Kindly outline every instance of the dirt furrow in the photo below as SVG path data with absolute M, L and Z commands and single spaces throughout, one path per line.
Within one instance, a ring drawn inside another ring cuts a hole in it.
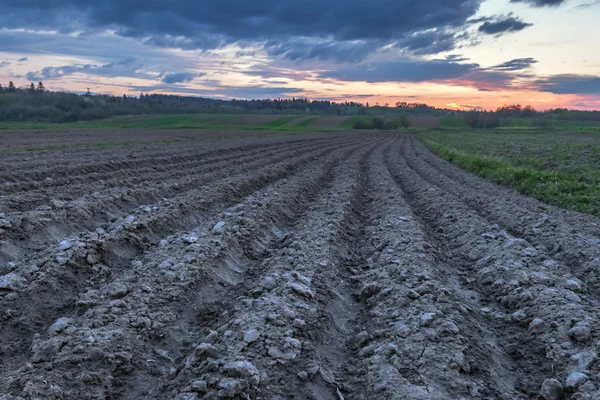
M 242 148 L 252 150 L 271 143 L 278 143 L 310 140 L 316 137 L 325 138 L 325 135 L 305 135 L 298 137 L 274 137 L 262 139 L 258 144 L 256 138 L 250 139 L 240 139 L 233 141 L 223 140 L 197 141 L 182 143 L 165 143 L 157 145 L 139 145 L 113 148 L 97 149 L 87 151 L 79 149 L 47 153 L 34 152 L 15 156 L 0 154 L 0 176 L 4 182 L 9 182 L 25 184 L 44 181 L 48 177 L 56 178 L 73 176 L 73 177 L 96 173 L 108 173 L 130 168 L 143 167 L 153 162 L 157 164 L 174 164 L 195 159 L 198 151 L 202 151 L 206 157 L 217 156 L 231 150 Z M 143 148 L 143 152 L 138 151 Z
M 264 255 L 254 262 L 247 283 L 240 285 L 234 307 L 216 319 L 207 333 L 199 336 L 188 356 L 183 359 L 174 379 L 170 379 L 158 390 L 152 393 L 152 398 L 161 398 L 192 395 L 193 389 L 206 386 L 206 392 L 225 398 L 248 395 L 253 398 L 310 397 L 324 398 L 328 392 L 332 399 L 341 386 L 339 369 L 348 356 L 345 352 L 345 338 L 355 336 L 351 322 L 354 318 L 352 309 L 345 309 L 348 304 L 342 297 L 350 294 L 338 291 L 344 284 L 339 282 L 340 265 L 354 252 L 345 236 L 352 235 L 351 216 L 360 160 L 381 143 L 376 142 L 351 155 L 347 155 L 332 174 L 333 182 L 328 190 L 321 190 L 322 194 L 296 222 L 292 220 L 277 224 L 275 241 L 271 240 L 266 254 L 262 244 L 254 244 L 253 254 L 258 247 Z M 214 356 L 202 353 L 205 349 L 213 352 Z
M 125 217 L 134 212 L 149 213 L 166 201 L 185 201 L 186 198 L 204 190 L 203 185 L 208 184 L 215 185 L 237 175 L 247 173 L 248 170 L 258 170 L 267 166 L 283 162 L 305 150 L 318 151 L 335 148 L 341 144 L 335 143 L 323 146 L 316 145 L 280 152 L 251 160 L 247 163 L 231 164 L 226 167 L 193 176 L 186 177 L 180 184 L 175 181 L 157 188 L 146 188 L 128 189 L 123 192 L 99 197 L 91 196 L 92 198 L 71 208 L 65 208 L 49 211 L 37 211 L 10 214 L 5 218 L 11 226 L 0 232 L 3 237 L 14 239 L 10 242 L 6 241 L 0 243 L 0 260 L 3 258 L 7 260 L 21 258 L 33 251 L 39 251 L 46 247 L 48 243 L 61 240 L 70 233 L 88 229 L 107 228 L 107 221 Z M 346 144 L 352 143 L 351 139 Z
M 403 155 L 409 166 L 419 173 L 428 182 L 451 193 L 470 207 L 482 218 L 486 220 L 491 224 L 497 224 L 514 236 L 528 241 L 536 250 L 539 256 L 554 269 L 556 274 L 563 276 L 565 280 L 575 281 L 581 287 L 577 291 L 585 301 L 589 297 L 593 307 L 600 302 L 600 282 L 597 282 L 600 264 L 600 240 L 591 235 L 577 233 L 577 229 L 566 223 L 558 224 L 550 222 L 547 214 L 542 213 L 537 220 L 530 213 L 531 219 L 527 219 L 536 223 L 520 223 L 510 222 L 515 217 L 515 213 L 505 213 L 504 208 L 515 209 L 510 206 L 491 208 L 496 212 L 491 212 L 489 208 L 483 206 L 482 197 L 489 196 L 490 191 L 473 195 L 467 188 L 460 183 L 449 180 L 446 175 L 440 175 L 436 169 L 431 168 L 430 164 L 418 157 L 414 151 L 414 142 L 409 146 L 403 148 Z M 494 191 L 501 191 L 503 187 L 497 187 Z M 592 216 L 587 220 L 595 220 Z
M 92 184 L 101 181 L 100 185 L 109 185 L 131 175 L 139 176 L 164 172 L 189 169 L 203 165 L 238 157 L 242 154 L 246 156 L 277 148 L 291 148 L 321 140 L 325 142 L 335 138 L 311 138 L 284 141 L 280 140 L 258 144 L 251 142 L 245 145 L 232 145 L 226 146 L 222 143 L 213 143 L 191 144 L 186 148 L 176 152 L 176 155 L 170 155 L 170 151 L 177 150 L 164 145 L 161 153 L 148 154 L 144 151 L 140 156 L 132 152 L 123 154 L 109 163 L 102 165 L 97 164 L 68 171 L 58 171 L 47 168 L 41 171 L 35 180 L 29 180 L 19 175 L 14 176 L 14 183 L 5 183 L 2 187 L 4 194 L 14 196 L 19 194 L 30 193 L 47 188 L 57 191 L 66 186 L 68 190 L 61 192 L 65 195 L 73 195 L 84 184 Z M 93 155 L 92 158 L 100 160 L 99 155 Z M 13 170 L 13 174 L 19 173 Z
M 116 172 L 105 174 L 91 174 L 80 177 L 83 182 L 78 185 L 73 178 L 66 178 L 67 183 L 55 182 L 46 182 L 50 188 L 32 189 L 26 192 L 19 192 L 5 195 L 0 197 L 0 207 L 7 212 L 17 211 L 21 212 L 31 210 L 42 205 L 44 209 L 58 209 L 75 207 L 85 202 L 87 197 L 91 195 L 98 197 L 104 193 L 114 196 L 121 192 L 130 192 L 134 187 L 142 186 L 147 190 L 153 187 L 164 190 L 164 181 L 174 182 L 169 186 L 182 190 L 179 186 L 186 183 L 185 177 L 192 176 L 220 169 L 226 167 L 231 160 L 235 160 L 239 163 L 256 160 L 258 156 L 263 158 L 269 155 L 276 155 L 285 151 L 297 150 L 316 145 L 320 141 L 315 140 L 302 143 L 289 143 L 273 145 L 252 151 L 244 150 L 227 152 L 224 156 L 218 156 L 211 158 L 198 154 L 195 161 L 189 161 L 184 164 L 179 163 L 171 164 L 154 164 L 154 166 L 141 169 L 132 169 L 124 168 Z M 322 140 L 323 146 L 334 141 Z
M 406 147 L 406 157 L 425 179 L 456 196 L 489 221 L 500 225 L 512 235 L 526 240 L 535 246 L 537 250 L 560 262 L 557 267 L 566 268 L 579 279 L 582 293 L 600 301 L 600 220 L 591 216 L 546 205 L 531 198 L 520 195 L 513 190 L 489 183 L 482 179 L 452 166 L 428 152 L 416 139 L 412 138 L 412 147 Z
M 73 313 L 68 321 L 58 319 L 68 325 L 57 330 L 52 328 L 33 344 L 32 371 L 26 373 L 32 384 L 22 379 L 10 386 L 46 395 L 65 387 L 72 391 L 62 395 L 77 397 L 85 392 L 88 397 L 104 398 L 122 387 L 124 377 L 136 370 L 135 392 L 143 390 L 153 374 L 168 375 L 181 346 L 189 345 L 184 338 L 190 333 L 189 324 L 203 324 L 194 320 L 204 316 L 188 306 L 190 299 L 196 300 L 210 311 L 220 299 L 210 299 L 215 295 L 225 302 L 230 301 L 232 285 L 239 284 L 240 274 L 247 266 L 244 259 L 237 259 L 236 254 L 248 255 L 262 250 L 239 248 L 261 246 L 254 239 L 277 236 L 271 229 L 278 223 L 294 217 L 310 199 L 314 190 L 318 190 L 331 174 L 332 164 L 346 153 L 355 151 L 362 143 L 355 143 L 325 154 L 319 163 L 306 163 L 307 167 L 295 172 L 290 178 L 267 186 L 242 202 L 217 216 L 213 215 L 191 232 L 170 237 L 164 244 L 132 263 L 130 270 L 98 289 L 82 293 L 78 302 L 81 317 Z M 76 382 L 85 382 L 78 388 L 58 370 L 79 362 L 86 367 L 80 376 L 70 376 Z M 47 372 L 49 362 L 53 369 Z M 223 298 L 223 291 L 230 294 Z
M 85 234 L 66 240 L 29 260 L 24 260 L 10 264 L 15 283 L 14 289 L 3 297 L 1 301 L 6 311 L 0 333 L 2 337 L 13 339 L 2 343 L 3 354 L 19 354 L 31 339 L 31 335 L 50 323 L 61 310 L 73 310 L 74 300 L 86 285 L 93 285 L 94 281 L 102 281 L 117 271 L 127 266 L 131 260 L 162 237 L 181 229 L 188 229 L 204 221 L 209 212 L 234 203 L 253 192 L 293 174 L 330 153 L 330 149 L 321 149 L 317 152 L 305 152 L 284 162 L 267 167 L 260 171 L 251 171 L 229 180 L 227 184 L 208 187 L 181 202 L 165 203 L 148 215 L 143 212 L 133 215 L 133 220 L 120 220 L 106 230 Z M 351 143 L 345 146 L 338 146 L 337 151 L 341 151 L 345 148 L 360 145 Z
M 565 394 L 579 398 L 598 389 L 593 385 L 585 383 L 590 376 L 598 373 L 595 361 L 598 355 L 587 346 L 594 342 L 598 321 L 598 306 L 579 297 L 579 283 L 563 276 L 553 260 L 547 258 L 523 239 L 516 238 L 504 229 L 487 221 L 453 195 L 426 181 L 409 166 L 404 158 L 394 155 L 387 158 L 392 174 L 404 191 L 417 216 L 423 220 L 429 233 L 439 244 L 449 262 L 458 269 L 460 280 L 465 287 L 470 289 L 488 305 L 480 310 L 489 315 L 490 326 L 496 329 L 502 350 L 512 358 L 523 372 L 513 388 L 529 398 L 537 396 L 544 385 L 563 385 Z
M 456 304 L 469 304 L 465 297 L 447 278 L 447 266 L 436 259 L 434 249 L 423 232 L 382 160 L 383 154 L 389 146 L 373 154 L 366 167 L 366 192 L 368 196 L 365 203 L 364 261 L 355 264 L 352 269 L 356 297 L 363 305 L 363 310 L 357 318 L 356 334 L 348 344 L 355 354 L 347 363 L 347 370 L 355 377 L 351 387 L 359 388 L 348 397 L 364 399 L 377 398 L 443 399 L 452 398 L 479 398 L 484 395 L 497 395 L 505 392 L 505 387 L 494 382 L 493 378 L 480 371 L 474 372 L 476 367 L 468 357 L 473 357 L 505 378 L 511 374 L 496 360 L 498 353 L 491 343 L 486 346 L 481 340 L 473 340 L 470 334 L 479 321 L 469 310 L 457 308 Z M 469 344 L 475 348 L 474 354 L 470 354 Z M 466 371 L 473 377 L 463 377 Z
M 595 218 L 551 207 L 471 175 L 433 156 L 412 135 L 340 133 L 149 145 L 115 149 L 79 150 L 0 156 L 0 175 L 20 182 L 3 184 L 11 192 L 0 200 L 1 207 L 44 205 L 54 199 L 63 201 L 46 209 L 0 214 L 0 399 L 254 399 L 401 399 L 600 400 L 600 361 L 596 349 L 600 342 L 600 222 Z M 26 170 L 13 171 L 5 164 L 11 160 Z M 44 173 L 73 172 L 45 180 Z M 19 181 L 19 174 L 37 181 Z

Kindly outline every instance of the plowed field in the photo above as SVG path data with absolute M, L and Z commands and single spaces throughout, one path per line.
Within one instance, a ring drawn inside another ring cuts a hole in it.
M 327 134 L 198 141 L 0 155 L 0 399 L 339 399 L 599 399 L 600 364 L 597 354 L 600 307 L 600 219 L 551 207 L 463 171 L 434 156 L 409 134 L 331 133 Z

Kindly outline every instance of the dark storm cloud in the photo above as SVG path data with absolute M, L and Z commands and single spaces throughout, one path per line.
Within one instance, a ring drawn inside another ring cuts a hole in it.
M 448 51 L 453 50 L 462 37 L 451 32 L 444 31 L 432 30 L 433 31 L 419 32 L 408 35 L 404 37 L 396 43 L 395 47 L 399 47 L 412 52 L 417 55 L 425 55 L 436 54 Z
M 280 56 L 291 61 L 310 60 L 310 59 L 329 60 L 339 62 L 354 62 L 362 60 L 370 53 L 376 50 L 378 46 L 371 42 L 347 42 L 325 41 L 314 40 L 306 38 L 293 38 L 286 41 L 272 40 L 267 41 L 264 47 L 271 56 Z
M 598 76 L 566 74 L 565 74 L 548 77 L 534 82 L 539 85 L 540 91 L 548 92 L 556 94 L 600 94 L 600 77 Z
M 160 0 L 107 0 L 100 2 L 93 0 L 5 0 L 0 18 L 0 26 L 9 29 L 19 28 L 53 30 L 61 32 L 81 32 L 89 34 L 95 31 L 110 30 L 123 37 L 135 38 L 151 46 L 188 49 L 215 49 L 231 43 L 268 42 L 267 50 L 290 59 L 312 58 L 355 61 L 369 53 L 367 46 L 379 46 L 405 40 L 405 47 L 421 54 L 428 54 L 453 48 L 453 35 L 438 35 L 434 44 L 426 45 L 431 34 L 414 34 L 434 30 L 441 32 L 462 27 L 478 11 L 481 0 L 432 0 L 428 1 L 400 0 L 375 0 L 367 3 L 363 0 L 318 0 L 292 1 L 266 0 L 255 2 L 244 0 L 224 0 L 199 3 L 191 0 L 167 2 Z M 334 50 L 338 44 L 343 50 Z
M 390 42 L 394 42 L 392 48 L 405 50 L 417 55 L 430 55 L 452 50 L 469 39 L 467 35 L 458 33 L 454 30 L 438 29 L 411 32 L 401 37 L 387 41 L 383 39 L 354 40 L 350 41 L 339 41 L 332 39 L 327 40 L 304 37 L 284 40 L 278 39 L 272 39 L 266 42 L 264 47 L 270 55 L 293 61 L 299 61 L 315 59 L 326 61 L 343 62 L 356 62 L 364 60 L 368 55 L 376 51 Z
M 426 61 L 417 61 L 409 60 L 373 63 L 369 64 L 365 63 L 333 70 L 319 74 L 322 79 L 332 78 L 341 81 L 362 81 L 370 83 L 385 82 L 439 82 L 447 85 L 472 87 L 482 91 L 491 91 L 507 89 L 513 89 L 518 86 L 520 80 L 531 80 L 533 75 L 517 72 L 522 68 L 516 68 L 534 62 L 528 59 L 520 60 L 512 60 L 491 68 L 484 68 L 475 63 L 454 62 L 453 58 L 460 60 L 460 57 L 456 56 L 446 60 L 441 59 Z
M 487 21 L 480 25 L 478 29 L 482 33 L 494 35 L 503 33 L 520 31 L 524 29 L 533 25 L 533 24 L 524 22 L 516 17 L 509 16 L 507 17 L 499 17 L 496 19 L 491 21 Z
M 65 25 L 79 28 L 85 23 L 97 27 L 110 27 L 120 29 L 125 35 L 142 37 L 167 34 L 175 37 L 200 38 L 209 34 L 227 37 L 237 40 L 278 36 L 309 36 L 332 37 L 338 40 L 385 39 L 416 30 L 435 28 L 441 26 L 460 26 L 479 9 L 479 0 L 432 0 L 425 2 L 410 0 L 377 0 L 367 3 L 363 0 L 333 0 L 325 2 L 321 0 L 290 1 L 266 0 L 251 2 L 244 0 L 223 0 L 215 2 L 202 2 L 200 7 L 197 1 L 183 0 L 168 2 L 160 0 L 107 0 L 100 2 L 93 0 L 4 0 L 7 16 L 18 16 L 23 18 L 6 18 L 13 21 L 12 26 L 19 24 L 18 19 L 33 27 L 46 24 L 42 21 L 61 21 Z M 48 17 L 38 22 L 36 12 L 44 12 Z M 69 18 L 75 13 L 85 19 L 74 21 Z
M 478 68 L 479 64 L 464 64 L 441 60 L 435 60 L 431 61 L 395 61 L 376 63 L 369 65 L 357 65 L 326 72 L 319 75 L 323 78 L 333 78 L 345 81 L 363 81 L 371 83 L 378 82 L 392 82 L 396 81 L 409 82 L 418 82 L 453 79 L 463 76 L 467 73 Z
M 566 2 L 566 0 L 510 0 L 511 3 L 526 3 L 534 7 L 554 7 L 559 6 Z
M 505 71 L 516 71 L 525 69 L 530 68 L 534 64 L 539 62 L 533 58 L 520 58 L 518 59 L 514 59 L 495 66 L 490 69 Z
M 143 45 L 138 41 L 111 35 L 101 34 L 88 36 L 84 35 L 72 36 L 36 32 L 8 31 L 0 29 L 0 52 L 17 53 L 26 53 L 31 56 L 23 58 L 33 59 L 33 55 L 45 55 L 50 54 L 80 57 L 88 59 L 100 59 L 104 61 L 121 60 L 124 54 L 134 54 L 146 63 L 159 57 L 161 63 L 173 59 L 178 59 L 173 54 L 163 57 L 165 51 Z
M 182 83 L 187 83 L 193 80 L 198 77 L 206 75 L 202 73 L 168 73 L 162 77 L 162 82 L 167 84 Z

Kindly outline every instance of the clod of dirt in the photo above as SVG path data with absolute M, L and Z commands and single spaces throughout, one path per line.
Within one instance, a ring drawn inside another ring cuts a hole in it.
M 26 279 L 17 273 L 9 273 L 0 277 L 0 290 L 11 291 L 16 291 L 23 287 L 26 283 Z
M 260 336 L 259 332 L 255 329 L 247 331 L 244 335 L 244 341 L 248 343 L 252 343 L 258 340 Z
M 60 251 L 64 251 L 69 249 L 73 246 L 70 240 L 63 240 L 58 244 L 58 248 L 56 248 Z
M 71 324 L 73 320 L 70 318 L 62 317 L 58 319 L 48 328 L 48 333 L 52 335 L 57 335 L 63 332 Z
M 592 333 L 590 324 L 586 321 L 580 321 L 573 327 L 568 331 L 568 335 L 574 340 L 581 343 L 586 343 L 590 341 Z
M 219 221 L 213 226 L 212 231 L 215 234 L 221 234 L 225 225 L 225 222 L 221 221 Z
M 568 375 L 568 376 L 565 383 L 565 388 L 568 389 L 575 389 L 587 382 L 589 378 L 586 374 L 579 372 L 573 372 Z
M 541 388 L 540 395 L 544 400 L 561 400 L 562 398 L 563 389 L 562 385 L 558 380 L 554 379 L 546 379 L 543 383 Z

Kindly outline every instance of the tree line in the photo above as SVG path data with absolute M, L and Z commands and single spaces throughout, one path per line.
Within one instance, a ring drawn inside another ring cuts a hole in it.
M 76 93 L 47 91 L 42 81 L 22 87 L 16 87 L 12 81 L 6 86 L 0 84 L 0 121 L 25 121 L 61 123 L 66 122 L 86 121 L 122 115 L 161 114 L 246 114 L 250 113 L 269 114 L 297 114 L 362 116 L 383 117 L 384 121 L 398 119 L 400 115 L 410 115 L 444 116 L 451 115 L 463 117 L 469 126 L 480 127 L 492 127 L 499 126 L 501 120 L 514 119 L 528 119 L 541 123 L 545 120 L 552 119 L 600 121 L 600 112 L 592 112 L 558 109 L 541 112 L 530 106 L 512 105 L 503 106 L 494 111 L 460 111 L 436 108 L 422 103 L 396 102 L 394 106 L 376 104 L 372 106 L 354 102 L 337 102 L 325 100 L 310 100 L 306 98 L 272 99 L 258 99 L 252 100 L 236 99 L 228 100 L 199 97 L 157 94 L 142 94 L 138 97 L 92 94 L 89 89 L 86 93 Z

